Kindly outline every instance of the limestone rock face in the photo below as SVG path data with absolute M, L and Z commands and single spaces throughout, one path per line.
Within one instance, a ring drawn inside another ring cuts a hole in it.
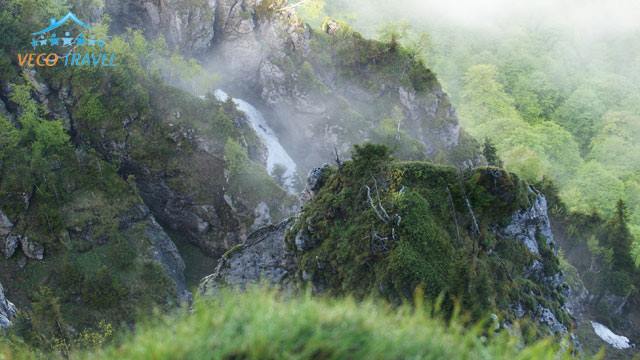
M 178 49 L 188 54 L 197 55 L 207 51 L 214 37 L 215 14 L 217 5 L 217 0 L 201 0 L 195 1 L 177 0 L 118 1 L 114 0 L 107 0 L 105 4 L 107 12 L 113 17 L 113 29 L 121 32 L 128 28 L 141 29 L 151 38 L 162 35 L 170 47 Z
M 546 196 L 537 192 L 535 200 L 529 209 L 513 214 L 510 224 L 503 230 L 503 236 L 512 237 L 522 242 L 533 255 L 540 255 L 537 239 L 539 235 L 544 240 L 547 245 L 555 249 L 556 246 L 554 240 L 549 217 Z
M 202 280 L 199 289 L 202 294 L 213 294 L 224 286 L 241 289 L 251 284 L 256 284 L 262 281 L 286 290 L 292 289 L 296 270 L 294 256 L 286 249 L 285 236 L 286 232 L 293 223 L 291 218 L 276 225 L 268 226 L 250 235 L 246 243 L 233 249 L 220 260 L 216 272 Z
M 6 329 L 12 325 L 12 320 L 15 316 L 17 312 L 16 307 L 5 297 L 4 290 L 1 283 L 0 286 L 0 330 Z

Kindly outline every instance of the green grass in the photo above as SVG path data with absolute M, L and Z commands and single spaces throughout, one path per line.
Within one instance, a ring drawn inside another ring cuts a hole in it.
M 370 301 L 358 302 L 348 298 L 338 299 L 317 298 L 307 295 L 291 298 L 284 298 L 274 292 L 255 288 L 243 293 L 227 291 L 214 298 L 197 300 L 192 313 L 184 312 L 167 316 L 160 316 L 139 326 L 135 334 L 122 334 L 120 343 L 101 350 L 86 352 L 71 352 L 70 359 L 513 359 L 561 359 L 570 357 L 548 339 L 525 347 L 520 340 L 505 333 L 481 335 L 478 330 L 462 328 L 454 319 L 448 326 L 438 318 L 427 315 L 427 311 L 414 310 L 424 307 L 392 307 L 381 302 Z M 0 340 L 0 359 L 38 358 L 34 354 L 7 340 Z M 39 355 L 50 359 L 53 354 Z

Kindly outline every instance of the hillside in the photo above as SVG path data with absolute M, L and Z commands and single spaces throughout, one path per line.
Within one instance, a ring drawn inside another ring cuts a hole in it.
M 444 88 L 419 52 L 394 38 L 367 40 L 345 22 L 327 19 L 318 27 L 308 26 L 286 0 L 88 1 L 0 0 L 0 29 L 4 35 L 0 40 L 0 255 L 0 358 L 25 356 L 87 358 L 207 357 L 210 350 L 216 358 L 343 358 L 350 350 L 358 358 L 514 357 L 533 358 L 580 354 L 583 326 L 591 320 L 620 325 L 623 309 L 636 303 L 636 269 L 630 256 L 630 233 L 623 201 L 611 221 L 595 215 L 590 228 L 576 234 L 583 219 L 565 209 L 553 183 L 502 169 L 502 149 L 467 135 Z M 32 39 L 32 31 L 71 12 L 91 23 L 77 38 L 105 38 L 105 45 L 88 45 L 88 49 L 113 54 L 118 66 L 30 67 L 20 63 L 21 51 L 46 41 Z M 580 283 L 572 271 L 589 273 L 580 261 L 582 233 L 597 240 L 588 251 L 602 255 L 591 260 L 600 275 Z M 574 267 L 568 266 L 554 234 L 559 236 Z M 434 307 L 437 318 L 423 315 L 423 303 Z M 571 298 L 583 283 L 589 296 Z M 256 282 L 282 290 L 253 290 Z M 176 342 L 159 341 L 176 333 Z M 589 344 L 589 356 L 600 343 Z

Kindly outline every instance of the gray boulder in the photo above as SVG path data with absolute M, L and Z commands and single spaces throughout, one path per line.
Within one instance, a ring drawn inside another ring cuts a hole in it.
M 286 290 L 292 290 L 294 284 L 293 279 L 296 269 L 294 256 L 288 251 L 285 241 L 285 236 L 287 231 L 293 223 L 293 219 L 287 219 L 279 224 L 266 227 L 251 234 L 245 244 L 239 245 L 223 256 L 219 262 L 215 273 L 203 279 L 199 288 L 200 293 L 206 295 L 214 294 L 222 287 L 226 286 L 242 289 L 251 284 L 255 284 L 263 281 L 271 285 L 275 285 Z

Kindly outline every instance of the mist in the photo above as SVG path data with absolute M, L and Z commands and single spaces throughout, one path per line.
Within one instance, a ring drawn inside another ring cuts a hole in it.
M 534 24 L 560 28 L 585 34 L 597 34 L 638 30 L 640 26 L 640 3 L 632 0 L 604 1 L 588 1 L 566 0 L 559 1 L 547 0 L 525 1 L 493 0 L 459 0 L 448 2 L 433 0 L 402 0 L 381 4 L 374 1 L 356 0 L 344 6 L 352 12 L 365 17 L 385 19 L 403 17 L 407 20 L 414 21 L 445 23 L 461 27 L 471 27 L 492 28 L 512 24 Z

